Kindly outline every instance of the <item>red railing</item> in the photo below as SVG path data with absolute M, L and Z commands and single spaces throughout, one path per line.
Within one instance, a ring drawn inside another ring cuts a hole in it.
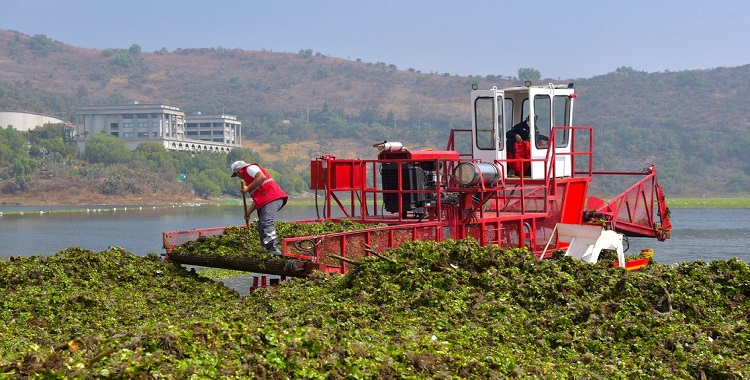
M 643 178 L 619 195 L 615 197 L 608 203 L 595 210 L 604 216 L 614 230 L 629 236 L 642 237 L 654 237 L 661 241 L 669 238 L 671 234 L 671 225 L 669 212 L 662 189 L 657 180 L 655 167 L 651 165 L 642 172 L 626 172 L 606 171 L 594 172 L 594 175 L 643 176 Z M 654 204 L 658 204 L 658 208 L 654 208 Z

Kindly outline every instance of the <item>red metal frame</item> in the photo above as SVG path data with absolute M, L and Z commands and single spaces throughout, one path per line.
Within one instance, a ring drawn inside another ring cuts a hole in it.
M 656 173 L 656 168 L 652 165 L 643 172 L 638 173 L 630 172 L 594 172 L 595 175 L 645 175 L 638 182 L 619 195 L 614 198 L 607 204 L 596 209 L 596 211 L 606 216 L 613 230 L 632 236 L 643 237 L 656 237 L 660 242 L 669 238 L 671 233 L 671 223 L 669 217 L 669 211 L 664 200 L 663 191 L 657 180 Z M 656 214 L 653 206 L 658 203 Z M 660 222 L 656 222 L 656 216 L 660 218 Z
M 408 241 L 475 238 L 480 244 L 496 244 L 504 248 L 526 247 L 539 256 L 550 243 L 551 252 L 567 244 L 556 241 L 555 228 L 557 223 L 583 223 L 589 185 L 595 175 L 644 175 L 641 180 L 606 205 L 601 201 L 596 211 L 604 215 L 613 229 L 634 236 L 650 236 L 662 240 L 669 237 L 671 227 L 661 189 L 656 181 L 656 170 L 652 167 L 645 173 L 611 172 L 593 172 L 593 127 L 561 127 L 553 127 L 546 158 L 523 160 L 527 162 L 544 162 L 544 179 L 506 178 L 502 172 L 496 182 L 487 184 L 482 181 L 472 186 L 460 186 L 452 177 L 452 170 L 461 163 L 476 161 L 456 151 L 456 133 L 472 132 L 468 130 L 452 130 L 446 151 L 382 151 L 376 160 L 337 159 L 332 156 L 323 156 L 311 161 L 311 190 L 322 191 L 323 215 L 319 221 L 345 219 L 382 226 L 362 230 L 284 239 L 282 249 L 286 258 L 306 261 L 320 271 L 343 273 L 347 271 L 347 260 L 354 260 L 397 247 Z M 169 253 L 173 247 L 199 237 L 221 234 L 223 227 L 163 233 L 164 247 Z M 573 150 L 569 153 L 556 151 L 554 139 L 559 129 L 569 129 Z M 555 178 L 557 156 L 570 155 L 571 177 Z M 654 203 L 659 203 L 660 224 L 654 221 Z M 588 142 L 588 148 L 576 149 L 579 141 Z M 505 167 L 509 160 L 498 160 L 493 163 Z M 596 198 L 589 198 L 589 205 L 596 203 Z M 426 175 L 435 176 L 431 182 Z

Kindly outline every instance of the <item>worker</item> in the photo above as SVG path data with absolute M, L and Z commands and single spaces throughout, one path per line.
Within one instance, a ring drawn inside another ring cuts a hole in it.
M 242 193 L 248 193 L 253 201 L 247 214 L 250 215 L 253 211 L 257 210 L 258 216 L 258 222 L 257 229 L 261 243 L 266 252 L 272 255 L 280 256 L 282 253 L 279 248 L 278 243 L 278 239 L 274 222 L 278 211 L 282 209 L 288 200 L 288 196 L 274 180 L 264 168 L 257 164 L 248 164 L 243 161 L 236 161 L 231 164 L 232 177 L 241 177 L 244 181 L 245 185 L 242 186 Z
M 506 144 L 508 152 L 508 159 L 511 159 L 515 157 L 515 149 L 514 144 L 516 140 L 516 135 L 520 135 L 523 140 L 530 140 L 530 128 L 529 123 L 530 119 L 528 115 L 523 121 L 513 126 L 506 134 Z
M 514 156 L 515 162 L 511 162 L 511 167 L 519 177 L 528 174 L 527 172 L 530 167 L 530 162 L 525 162 L 522 160 L 527 160 L 531 158 L 530 153 L 530 141 L 522 139 L 521 134 L 516 134 L 515 139 L 514 148 L 515 152 Z

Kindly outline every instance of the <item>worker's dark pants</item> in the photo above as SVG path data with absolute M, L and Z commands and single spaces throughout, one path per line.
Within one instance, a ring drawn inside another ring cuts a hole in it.
M 283 205 L 283 199 L 279 199 L 268 203 L 258 210 L 259 219 L 257 228 L 262 245 L 267 250 L 271 250 L 277 247 L 277 236 L 274 222 L 277 214 Z

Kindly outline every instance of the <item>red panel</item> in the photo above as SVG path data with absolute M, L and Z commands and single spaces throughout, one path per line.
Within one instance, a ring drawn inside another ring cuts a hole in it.
M 587 201 L 587 209 L 590 210 L 596 210 L 602 208 L 605 204 L 604 200 L 600 198 L 592 196 L 590 196 Z
M 649 264 L 649 259 L 643 258 L 641 259 L 635 259 L 625 262 L 625 269 L 628 271 L 639 270 Z M 619 267 L 619 263 L 615 262 L 612 265 L 615 267 Z
M 364 167 L 364 163 L 360 161 L 344 161 L 336 160 L 334 161 L 329 161 L 330 168 L 329 168 L 331 179 L 331 190 L 339 190 L 358 189 L 363 187 Z
M 563 198 L 563 208 L 560 222 L 563 223 L 576 224 L 581 223 L 583 214 L 584 204 L 586 197 L 588 181 L 584 180 L 573 181 L 569 182 L 564 191 Z
M 316 160 L 311 162 L 311 178 L 310 189 L 324 190 L 326 187 L 326 176 L 330 176 L 330 190 L 334 191 L 341 190 L 354 190 L 359 189 L 364 186 L 365 169 L 365 162 L 354 160 Z M 328 165 L 328 169 L 323 168 Z

